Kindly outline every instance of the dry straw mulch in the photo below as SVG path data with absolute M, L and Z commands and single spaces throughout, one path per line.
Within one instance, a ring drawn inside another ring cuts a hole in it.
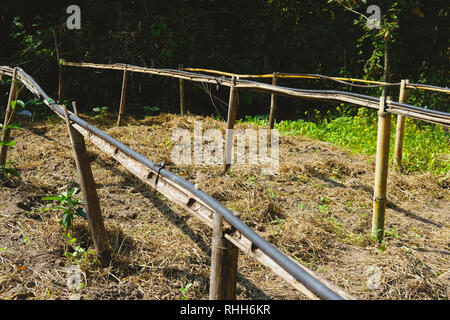
M 165 161 L 167 168 L 189 180 L 221 202 L 226 207 L 240 213 L 241 219 L 278 248 L 359 299 L 448 299 L 450 294 L 449 247 L 449 221 L 450 203 L 448 179 L 425 173 L 406 175 L 390 170 L 388 184 L 389 202 L 386 214 L 386 240 L 381 247 L 370 238 L 374 167 L 374 157 L 355 155 L 326 143 L 301 137 L 282 136 L 280 140 L 280 175 L 262 175 L 260 168 L 248 165 L 234 166 L 229 174 L 222 174 L 221 166 L 174 165 L 170 156 L 173 143 L 169 139 L 176 128 L 193 129 L 194 120 L 203 121 L 203 129 L 214 128 L 225 130 L 225 124 L 210 118 L 188 116 L 162 115 L 141 120 L 125 119 L 123 127 L 114 128 L 115 116 L 88 120 L 155 162 Z M 45 196 L 60 193 L 78 185 L 75 165 L 65 127 L 59 122 L 29 124 L 23 132 L 13 132 L 17 145 L 9 154 L 20 172 L 20 178 L 2 178 L 0 189 L 0 299 L 182 299 L 181 288 L 192 282 L 188 299 L 208 299 L 211 230 L 130 175 L 115 162 L 87 142 L 89 154 L 113 253 L 113 260 L 108 268 L 100 268 L 89 259 L 78 261 L 82 272 L 83 289 L 70 291 L 67 286 L 68 266 L 75 262 L 64 256 L 64 252 L 74 252 L 64 241 L 56 215 L 41 211 L 50 203 L 40 200 Z M 239 259 L 238 299 L 305 299 L 302 295 L 242 252 Z M 86 249 L 93 248 L 86 222 L 77 219 L 73 233 L 77 244 Z M 239 128 L 251 127 L 240 123 Z

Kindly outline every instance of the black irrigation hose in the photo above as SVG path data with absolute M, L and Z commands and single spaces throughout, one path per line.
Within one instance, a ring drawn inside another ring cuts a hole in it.
M 375 102 L 378 104 L 380 103 L 380 98 L 356 93 L 342 91 L 336 90 L 325 90 L 303 89 L 299 89 L 282 86 L 276 86 L 281 88 L 303 93 L 314 93 L 334 95 L 345 95 Z M 450 113 L 445 112 L 431 109 L 426 109 L 412 105 L 389 100 L 388 104 L 403 109 L 403 110 L 419 112 L 423 114 L 442 116 L 446 117 L 450 117 Z M 163 71 L 176 73 L 191 76 L 197 76 L 200 74 L 191 72 L 178 70 L 174 69 L 157 69 Z M 231 81 L 231 78 L 210 76 L 208 75 L 201 75 L 206 78 L 217 81 L 219 84 L 221 80 L 226 80 Z M 255 81 L 243 79 L 235 79 L 236 83 L 240 82 L 245 83 L 257 85 L 261 83 Z M 427 87 L 433 88 L 444 89 L 446 88 L 431 86 L 427 85 Z M 137 66 L 131 66 L 133 67 L 142 68 Z M 390 84 L 394 86 L 398 84 Z M 319 75 L 313 75 L 316 76 L 321 76 Z M 389 111 L 389 108 L 386 109 Z
M 321 299 L 334 300 L 344 300 L 341 296 L 336 293 L 319 281 L 275 247 L 269 243 L 255 232 L 237 217 L 213 198 L 201 190 L 196 189 L 193 184 L 171 172 L 161 167 L 119 141 L 110 136 L 101 130 L 74 115 L 69 114 L 69 119 L 91 133 L 114 146 L 135 160 L 139 162 L 168 179 L 187 190 L 203 201 L 233 226 L 237 230 L 251 241 L 251 243 L 262 251 L 314 294 Z M 42 98 L 47 101 L 55 113 L 59 114 L 63 118 L 64 112 L 40 87 L 33 79 L 20 68 L 18 68 L 19 72 L 36 88 Z
M 374 102 L 378 104 L 380 103 L 380 98 L 361 94 L 342 91 L 334 90 L 324 90 L 304 89 L 300 89 L 292 88 L 281 86 L 276 86 L 280 88 L 293 91 L 303 93 L 309 93 L 313 94 L 316 93 L 320 94 L 339 95 L 344 95 L 353 97 Z M 388 104 L 406 110 L 418 112 L 424 114 L 442 116 L 450 118 L 450 113 L 430 109 L 426 109 L 412 105 L 407 104 L 388 100 Z M 238 79 L 237 82 L 241 82 L 251 84 L 259 84 L 261 83 L 249 80 Z M 255 90 L 265 90 L 261 88 Z M 331 98 L 333 100 L 337 100 L 332 98 Z M 389 108 L 386 110 L 389 111 Z

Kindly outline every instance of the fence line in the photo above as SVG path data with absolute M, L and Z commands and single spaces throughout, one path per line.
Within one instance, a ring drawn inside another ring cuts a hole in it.
M 65 112 L 63 107 L 50 98 L 30 76 L 20 68 L 15 68 L 17 72 L 17 79 L 34 94 L 38 97 L 61 118 L 66 120 L 67 124 L 72 127 L 83 136 L 88 139 L 101 150 L 115 159 L 129 171 L 144 182 L 192 214 L 211 227 L 214 217 L 221 216 L 232 227 L 224 232 L 223 237 L 247 254 L 268 267 L 276 274 L 285 280 L 295 288 L 307 296 L 314 299 L 354 299 L 352 296 L 325 280 L 320 278 L 311 271 L 283 253 L 265 240 L 244 223 L 235 215 L 206 193 L 196 188 L 193 184 L 165 169 L 163 165 L 159 166 L 109 135 L 81 119 L 75 113 Z M 14 69 L 7 67 L 0 67 L 0 74 L 12 75 Z M 230 282 L 230 286 L 236 285 Z M 231 266 L 221 266 L 226 268 Z
M 277 73 L 278 78 L 317 79 L 326 79 L 335 81 L 346 84 L 346 85 L 355 86 L 366 88 L 370 88 L 390 86 L 399 86 L 402 84 L 400 82 L 396 83 L 389 83 L 371 80 L 367 80 L 354 78 L 334 77 L 317 74 L 308 74 L 286 73 Z M 182 70 L 197 72 L 202 72 L 214 74 L 227 76 L 231 77 L 234 76 L 241 79 L 249 78 L 272 78 L 273 74 L 250 75 L 246 74 L 237 74 L 209 69 L 197 68 L 183 68 Z M 411 83 L 407 85 L 407 89 L 418 89 L 434 91 L 446 93 L 450 93 L 450 88 L 420 84 Z M 374 84 L 375 85 L 371 85 L 363 86 L 347 82 L 346 81 Z
M 380 115 L 384 113 L 386 117 L 379 117 L 380 122 L 384 121 L 387 116 L 390 122 L 391 114 L 398 114 L 399 124 L 406 117 L 450 127 L 450 113 L 426 109 L 404 103 L 405 98 L 397 102 L 384 97 L 378 98 L 360 94 L 334 90 L 315 90 L 297 89 L 276 85 L 276 80 L 279 76 L 284 77 L 290 77 L 325 78 L 330 80 L 342 82 L 340 79 L 370 83 L 376 83 L 376 86 L 393 86 L 402 85 L 402 83 L 396 84 L 349 78 L 336 78 L 318 75 L 281 74 L 261 75 L 235 75 L 231 73 L 205 69 L 196 69 L 188 68 L 180 70 L 148 68 L 125 64 L 105 64 L 68 62 L 60 61 L 62 65 L 68 66 L 128 71 L 178 78 L 183 83 L 180 87 L 180 106 L 182 115 L 184 111 L 184 80 L 221 85 L 230 87 L 230 96 L 228 112 L 227 128 L 233 130 L 237 111 L 237 102 L 232 96 L 237 94 L 240 88 L 259 91 L 271 94 L 271 106 L 269 124 L 269 129 L 273 129 L 275 114 L 277 108 L 276 95 L 282 95 L 304 99 L 342 102 L 378 110 Z M 386 201 L 379 202 L 374 200 L 372 229 L 375 236 L 381 241 L 384 235 L 384 220 Z M 379 186 L 387 185 L 387 166 L 384 161 L 377 161 L 376 172 L 386 172 L 375 176 L 375 189 Z M 446 92 L 450 92 L 449 89 L 426 85 L 406 84 L 404 88 L 418 88 Z M 240 77 L 272 77 L 272 84 L 268 84 L 239 78 Z M 377 146 L 377 158 L 388 158 L 388 149 Z M 220 77 L 195 73 L 185 69 L 206 71 L 220 73 Z M 399 128 L 396 138 L 396 146 L 402 146 L 403 128 Z M 387 126 L 380 126 L 378 130 L 386 139 L 390 138 L 390 131 L 381 132 Z M 400 148 L 397 148 L 396 164 L 401 162 L 401 155 Z M 387 198 L 382 187 L 378 196 L 376 193 L 375 197 Z M 225 146 L 225 154 L 229 154 L 231 146 L 228 142 Z M 232 141 L 232 134 L 227 130 L 227 141 Z M 225 157 L 224 166 L 224 171 L 229 168 Z M 121 113 L 123 107 L 121 102 Z M 387 141 L 383 139 L 378 141 Z M 121 115 L 119 111 L 119 119 Z
M 62 64 L 66 66 L 102 69 L 127 71 L 164 76 L 187 80 L 231 87 L 242 88 L 253 90 L 305 99 L 343 102 L 379 110 L 380 99 L 375 97 L 359 94 L 333 90 L 311 90 L 291 88 L 282 86 L 263 83 L 235 78 L 234 85 L 232 78 L 216 77 L 192 72 L 173 69 L 162 69 L 150 68 L 121 64 L 105 64 L 87 63 L 67 62 L 63 61 Z M 448 113 L 422 108 L 404 103 L 386 100 L 386 110 L 388 113 L 400 115 L 415 119 L 450 127 L 450 113 Z

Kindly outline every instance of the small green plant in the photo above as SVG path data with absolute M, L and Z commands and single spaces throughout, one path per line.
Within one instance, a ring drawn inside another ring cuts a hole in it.
M 59 195 L 53 196 L 48 196 L 43 198 L 42 200 L 51 201 L 55 201 L 59 202 L 59 205 L 55 205 L 50 209 L 54 212 L 63 212 L 59 221 L 60 225 L 66 230 L 72 227 L 74 219 L 78 216 L 80 216 L 87 220 L 87 216 L 85 210 L 82 208 L 83 204 L 82 200 L 73 198 L 77 192 L 79 188 L 74 188 L 69 192 L 64 192 Z
M 418 238 L 421 238 L 422 237 L 422 233 L 421 230 L 415 227 L 413 227 L 412 230 L 414 232 L 414 236 Z
M 3 166 L 4 165 L 0 166 L 0 176 L 4 175 L 5 176 L 10 176 L 8 177 L 16 176 L 16 177 L 20 176 L 19 172 L 15 168 L 11 167 Z
M 270 197 L 271 198 L 273 199 L 276 198 L 277 195 L 276 194 L 271 188 L 268 188 L 266 192 L 267 192 L 267 193 Z
M 269 118 L 269 114 L 265 114 L 267 115 L 261 115 L 251 116 L 247 115 L 246 114 L 245 119 L 246 120 L 242 119 L 235 121 L 239 124 L 240 123 L 249 123 L 254 124 L 260 126 L 266 126 L 268 123 Z
M 153 115 L 161 110 L 160 109 L 160 108 L 156 106 L 151 106 L 153 107 L 148 106 L 144 106 L 143 109 L 145 110 L 146 116 L 147 114 L 149 115 Z
M 70 264 L 92 264 L 98 261 L 94 250 L 90 249 L 91 250 L 87 250 L 79 245 L 74 246 L 77 239 L 72 236 L 70 232 L 62 234 L 64 240 L 66 245 L 66 250 L 65 248 L 64 256 L 68 259 Z M 73 252 L 69 251 L 69 248 L 72 248 Z
M 0 146 L 16 146 L 16 142 L 12 140 L 10 140 L 4 141 L 0 140 Z M 21 125 L 13 124 L 9 124 L 6 126 L 6 130 L 7 129 L 13 130 L 11 129 L 19 130 L 23 130 L 23 127 L 19 126 Z M 3 126 L 4 125 L 0 124 L 0 130 L 3 130 Z
M 5 128 L 4 125 L 0 124 L 0 130 L 2 133 L 6 130 L 24 130 L 22 129 L 24 128 L 17 124 L 14 124 L 10 123 L 14 113 L 17 106 L 24 108 L 25 105 L 23 101 L 19 100 L 13 100 L 15 101 L 11 101 L 10 106 L 12 110 L 12 115 L 7 120 Z M 19 174 L 17 170 L 11 166 L 0 165 L 0 175 L 8 176 L 10 177 L 15 176 L 19 176 Z M 12 140 L 0 140 L 0 147 L 3 146 L 7 146 L 11 147 L 16 146 L 16 142 Z M 9 164 L 13 163 L 9 162 Z
M 285 219 L 284 219 L 277 217 L 273 220 L 272 219 L 272 223 L 273 225 L 277 225 L 281 226 L 285 223 Z
M 188 300 L 189 296 L 188 297 L 189 290 L 192 286 L 192 283 L 188 283 L 183 289 L 183 287 L 179 289 L 182 295 L 182 299 L 184 300 Z
M 24 235 L 23 241 L 22 239 L 23 244 L 28 245 L 30 242 L 30 237 L 28 235 Z
M 394 227 L 394 229 L 388 230 L 385 231 L 385 237 L 388 238 L 398 238 L 399 236 L 397 231 Z
M 94 118 L 98 118 L 102 116 L 107 112 L 108 108 L 107 106 L 104 106 L 100 107 L 94 107 L 92 110 L 94 114 Z
M 327 203 L 330 201 L 325 197 L 321 196 L 319 199 L 319 203 L 318 209 L 321 213 L 326 214 L 329 212 L 329 207 Z

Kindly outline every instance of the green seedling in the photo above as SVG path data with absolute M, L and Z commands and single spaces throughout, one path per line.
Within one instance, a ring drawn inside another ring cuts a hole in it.
M 15 176 L 17 177 L 21 175 L 19 173 L 15 168 L 3 166 L 0 166 L 0 176 L 2 175 L 8 176 L 10 177 Z
M 75 219 L 78 215 L 87 220 L 86 211 L 82 208 L 83 204 L 82 200 L 73 198 L 77 192 L 79 188 L 74 188 L 69 192 L 64 192 L 59 195 L 55 196 L 51 196 L 45 197 L 41 200 L 54 201 L 59 202 L 59 205 L 55 205 L 50 209 L 54 212 L 60 212 L 62 213 L 61 217 L 59 221 L 60 225 L 66 230 L 72 227 L 74 218 Z
M 72 236 L 70 232 L 62 234 L 64 240 L 66 244 L 66 251 L 64 252 L 64 256 L 69 259 L 70 264 L 76 263 L 74 264 L 92 264 L 98 261 L 96 257 L 95 251 L 91 249 L 87 250 L 79 245 L 73 246 L 77 240 L 76 238 Z M 74 250 L 71 253 L 68 249 L 70 247 Z
M 392 229 L 390 230 L 386 230 L 385 232 L 385 236 L 391 238 L 397 238 L 399 237 L 398 233 L 396 229 Z
M 160 108 L 156 106 L 151 106 L 153 107 L 148 106 L 144 106 L 143 108 L 146 112 L 146 114 L 150 114 L 151 115 L 156 113 L 160 111 Z
M 107 106 L 103 106 L 101 107 L 94 107 L 92 110 L 95 115 L 94 114 L 94 118 L 98 118 L 102 116 L 107 112 L 108 108 Z
M 179 289 L 182 295 L 182 299 L 184 300 L 188 300 L 189 297 L 188 296 L 189 289 L 192 287 L 192 283 L 188 283 L 184 288 L 181 288 Z
M 266 191 L 270 198 L 274 199 L 274 197 L 275 199 L 277 195 L 275 193 L 270 187 L 269 189 L 266 190 L 268 191 Z
M 10 140 L 4 141 L 0 140 L 0 146 L 16 146 L 16 142 L 12 140 Z M 11 129 L 19 130 L 23 130 L 23 127 L 19 126 L 21 125 L 13 124 L 9 124 L 6 126 L 6 130 L 7 129 L 13 130 Z M 0 124 L 0 128 L 1 130 L 3 129 L 3 125 Z

